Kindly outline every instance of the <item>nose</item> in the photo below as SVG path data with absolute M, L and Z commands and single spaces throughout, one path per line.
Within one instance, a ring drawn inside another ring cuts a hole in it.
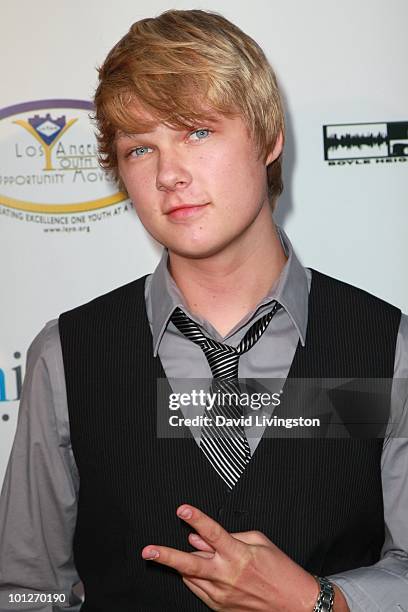
M 186 165 L 186 164 L 181 155 L 177 155 L 174 150 L 168 152 L 162 151 L 160 152 L 157 170 L 156 183 L 157 189 L 163 191 L 172 191 L 185 188 L 190 185 L 192 178 L 191 174 Z

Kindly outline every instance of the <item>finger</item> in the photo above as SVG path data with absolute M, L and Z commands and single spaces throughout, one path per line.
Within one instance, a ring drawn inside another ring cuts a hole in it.
M 213 547 L 212 547 L 203 540 L 198 534 L 190 533 L 188 537 L 190 544 L 201 551 L 205 551 L 214 553 L 215 551 Z
M 194 551 L 189 554 L 200 556 L 201 558 L 211 559 L 213 558 L 215 553 L 214 552 L 198 551 Z
M 254 545 L 271 544 L 270 540 L 266 536 L 260 532 L 254 531 L 249 531 L 245 532 L 237 532 L 229 534 L 234 538 L 244 543 Z M 211 552 L 215 552 L 213 547 L 212 547 L 206 542 L 199 535 L 194 533 L 190 533 L 188 537 L 190 544 L 199 550 L 204 551 Z
M 231 533 L 232 537 L 244 543 L 254 545 L 265 545 L 269 544 L 269 545 L 273 544 L 262 532 L 256 531 L 248 531 L 244 532 L 237 532 Z
M 177 510 L 177 515 L 194 528 L 196 532 L 200 535 L 202 539 L 221 555 L 225 554 L 229 555 L 240 547 L 239 541 L 233 538 L 220 524 L 198 509 L 189 505 L 182 505 Z
M 163 565 L 173 568 L 182 574 L 204 578 L 209 578 L 212 574 L 212 565 L 210 559 L 188 553 L 169 547 L 152 545 L 148 545 L 142 549 L 142 557 L 146 560 L 152 560 Z

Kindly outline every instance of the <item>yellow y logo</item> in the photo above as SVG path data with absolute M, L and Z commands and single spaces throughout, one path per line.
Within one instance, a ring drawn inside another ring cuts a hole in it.
M 45 166 L 44 170 L 49 171 L 54 170 L 51 160 L 51 153 L 53 148 L 63 135 L 77 120 L 76 118 L 68 121 L 61 129 L 54 123 L 54 129 L 58 132 L 53 139 L 51 133 L 48 137 L 45 132 L 43 137 L 40 130 L 41 124 L 37 130 L 28 122 L 24 120 L 17 120 L 12 122 L 19 125 L 28 131 L 40 144 L 44 151 L 45 159 Z M 44 138 L 45 137 L 50 141 L 48 144 Z M 46 119 L 51 120 L 48 114 Z

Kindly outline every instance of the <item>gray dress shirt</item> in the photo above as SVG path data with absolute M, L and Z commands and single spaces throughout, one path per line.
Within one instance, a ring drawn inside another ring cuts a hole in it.
M 63 363 L 57 320 L 48 323 L 33 342 L 28 352 L 26 374 L 20 406 L 17 429 L 0 499 L 0 612 L 14 610 L 35 610 L 43 612 L 78 611 L 82 602 L 72 589 L 80 581 L 73 561 L 72 542 L 76 521 L 79 477 L 71 447 Z M 300 264 L 285 233 L 279 228 L 279 234 L 288 259 L 278 280 L 256 307 L 249 313 L 224 337 L 207 321 L 191 314 L 167 268 L 167 250 L 163 255 L 154 273 L 147 278 L 145 289 L 146 306 L 152 337 L 154 355 L 158 355 L 173 389 L 178 379 L 195 378 L 211 380 L 211 372 L 202 350 L 182 335 L 168 319 L 178 305 L 214 339 L 236 346 L 253 323 L 270 309 L 271 302 L 276 299 L 283 307 L 272 320 L 260 341 L 249 351 L 240 357 L 239 378 L 286 379 L 299 340 L 305 343 L 311 273 Z M 340 573 L 330 578 L 342 589 L 352 612 L 408 612 L 408 439 L 396 431 L 408 432 L 408 396 L 406 384 L 393 384 L 391 414 L 382 452 L 382 475 L 386 537 L 380 561 L 372 566 Z M 395 358 L 394 379 L 408 380 L 408 317 L 403 315 L 398 335 Z M 11 593 L 41 593 L 65 593 L 67 600 L 66 605 L 38 603 L 13 604 L 9 601 Z M 252 455 L 263 433 L 258 426 L 256 435 L 247 433 Z M 200 430 L 193 432 L 198 443 Z

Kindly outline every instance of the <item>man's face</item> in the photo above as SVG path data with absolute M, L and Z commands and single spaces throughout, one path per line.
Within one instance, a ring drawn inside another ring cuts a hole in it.
M 280 154 L 280 142 L 265 162 L 260 160 L 243 120 L 239 117 L 227 118 L 217 114 L 215 119 L 186 130 L 176 129 L 160 124 L 150 133 L 117 136 L 117 152 L 119 172 L 141 221 L 149 233 L 159 242 L 168 247 L 169 251 L 188 258 L 203 258 L 211 256 L 240 243 L 248 231 L 254 232 L 254 225 L 261 222 L 269 207 L 267 191 L 266 165 Z

